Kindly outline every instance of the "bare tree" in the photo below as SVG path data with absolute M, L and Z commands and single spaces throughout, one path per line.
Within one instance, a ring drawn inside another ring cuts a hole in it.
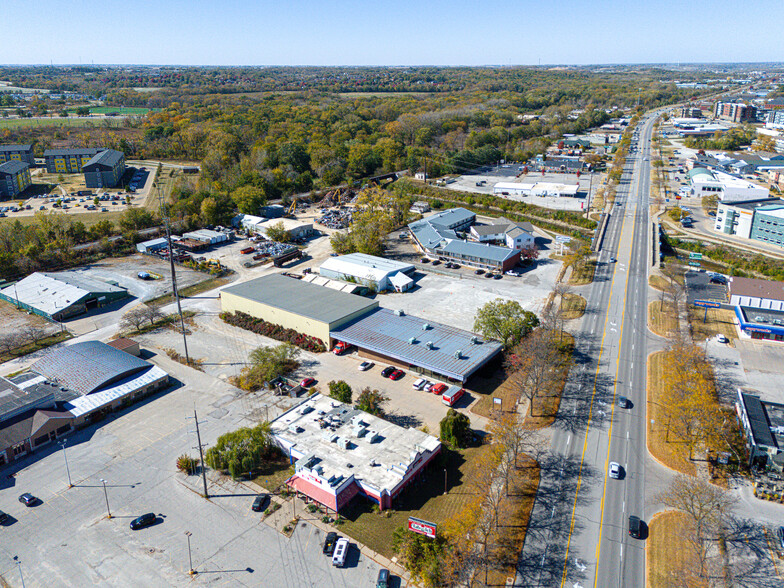
M 19 335 L 15 333 L 10 333 L 6 334 L 0 335 L 0 350 L 5 354 L 9 354 L 16 349 L 21 345 L 21 339 Z
M 26 325 L 22 330 L 22 334 L 25 339 L 31 343 L 36 344 L 46 337 L 47 335 L 46 329 L 43 328 L 36 325 Z
M 155 302 L 150 302 L 146 304 L 139 307 L 143 313 L 145 320 L 149 322 L 151 326 L 155 324 L 155 322 L 162 318 L 164 315 L 161 309 L 161 305 Z
M 512 372 L 510 378 L 520 394 L 528 399 L 530 403 L 530 414 L 534 417 L 534 403 L 536 399 L 551 389 L 556 379 L 556 375 L 563 366 L 564 359 L 558 347 L 553 332 L 545 328 L 535 330 L 515 348 L 508 361 L 508 365 Z
M 125 313 L 120 320 L 119 325 L 122 329 L 128 329 L 132 328 L 138 331 L 147 320 L 147 312 L 143 305 L 134 308 Z

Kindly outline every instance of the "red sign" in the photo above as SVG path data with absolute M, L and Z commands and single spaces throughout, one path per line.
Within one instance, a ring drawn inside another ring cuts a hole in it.
M 409 517 L 408 522 L 408 530 L 417 533 L 424 535 L 430 538 L 435 538 L 437 526 L 435 523 L 428 522 L 414 517 Z

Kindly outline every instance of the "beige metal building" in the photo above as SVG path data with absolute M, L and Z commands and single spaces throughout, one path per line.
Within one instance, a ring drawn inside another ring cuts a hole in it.
M 358 296 L 337 291 L 278 274 L 272 274 L 225 288 L 221 293 L 221 307 L 224 312 L 241 312 L 322 340 L 328 348 L 331 347 L 330 331 L 366 314 L 378 307 L 378 301 L 371 300 Z

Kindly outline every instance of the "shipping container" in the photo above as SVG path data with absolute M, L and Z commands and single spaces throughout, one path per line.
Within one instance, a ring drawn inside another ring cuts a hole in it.
M 242 254 L 249 254 L 255 251 L 254 247 L 246 247 L 240 250 L 241 255 Z

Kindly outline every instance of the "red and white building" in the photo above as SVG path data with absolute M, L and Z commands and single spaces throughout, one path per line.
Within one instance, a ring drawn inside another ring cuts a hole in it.
M 332 510 L 339 511 L 358 493 L 377 503 L 382 510 L 390 508 L 394 499 L 413 481 L 421 476 L 426 467 L 441 450 L 441 443 L 437 438 L 412 428 L 404 428 L 322 395 L 316 394 L 272 421 L 272 432 L 277 443 L 295 464 L 295 473 L 287 482 L 289 487 Z

